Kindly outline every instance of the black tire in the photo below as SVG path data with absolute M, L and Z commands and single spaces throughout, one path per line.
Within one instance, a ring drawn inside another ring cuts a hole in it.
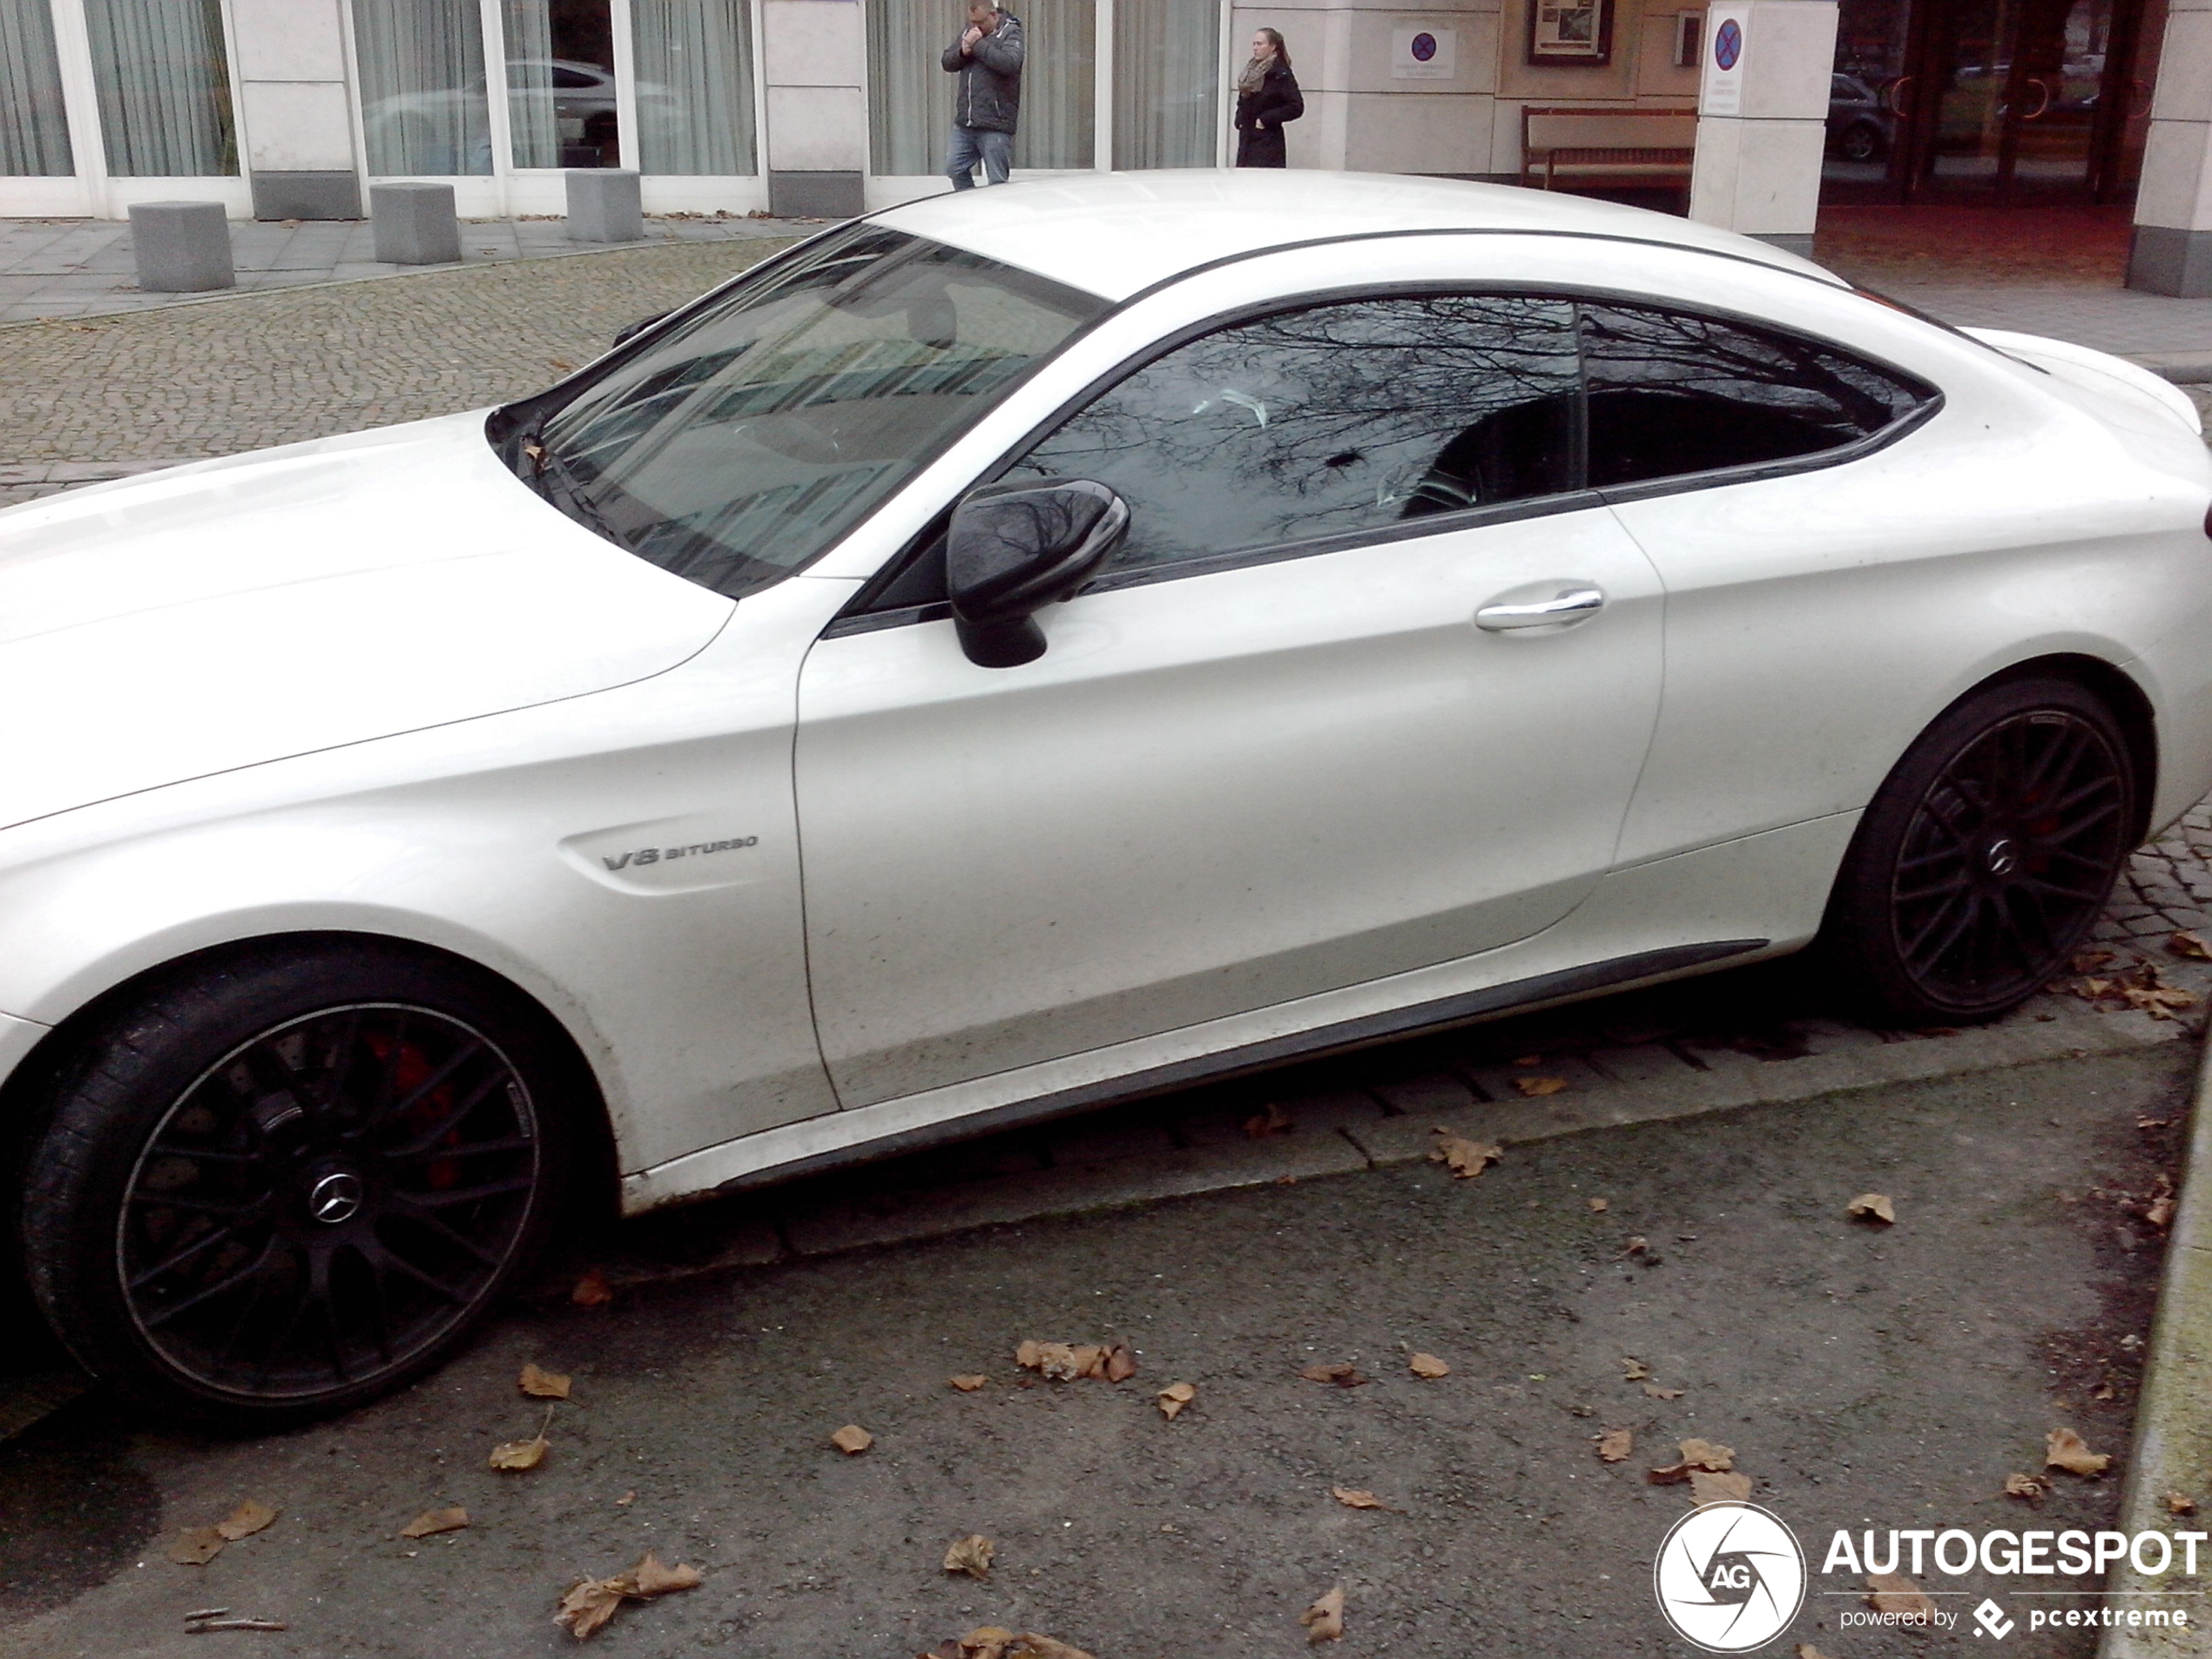
M 217 1427 L 267 1429 L 348 1409 L 395 1388 L 448 1358 L 532 1262 L 546 1239 L 591 1092 L 571 1049 L 544 1014 L 499 981 L 458 961 L 372 940 L 327 938 L 263 954 L 189 965 L 87 1031 L 60 1074 L 26 1168 L 19 1234 L 31 1291 L 60 1338 L 91 1372 L 137 1401 Z
M 1831 898 L 1821 942 L 1849 994 L 1876 1017 L 1905 1026 L 1984 1021 L 2018 1005 L 2059 972 L 2094 926 L 2131 850 L 2138 826 L 2140 782 L 2126 735 L 2104 702 L 2069 680 L 2039 678 L 2005 684 L 1970 695 L 1936 720 L 1892 771 L 1859 824 Z

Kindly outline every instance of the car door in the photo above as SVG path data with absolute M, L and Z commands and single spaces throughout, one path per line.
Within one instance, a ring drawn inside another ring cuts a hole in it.
M 1660 589 L 1649 564 L 1596 497 L 1578 491 L 1580 413 L 1575 307 L 1565 300 L 1433 292 L 1370 294 L 1246 315 L 1184 339 L 1090 397 L 1011 459 L 1003 479 L 1094 478 L 1120 492 L 1133 512 L 1128 539 L 1083 594 L 1043 616 L 1045 654 L 1019 668 L 981 668 L 961 655 L 926 539 L 912 564 L 815 645 L 801 674 L 796 759 L 810 965 L 820 1041 L 844 1106 L 864 1105 L 1410 971 L 1522 939 L 1568 913 L 1606 871 L 1655 719 L 1660 674 Z

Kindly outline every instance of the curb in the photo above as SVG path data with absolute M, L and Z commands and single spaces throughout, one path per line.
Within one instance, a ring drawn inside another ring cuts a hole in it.
M 2175 1521 L 2163 1501 L 2168 1490 L 2180 1490 L 2212 1511 L 2212 1042 L 2207 1042 L 2192 1098 L 2190 1130 L 2179 1206 L 2171 1231 L 2118 1524 L 2128 1534 L 2165 1527 Z M 2212 1659 L 2212 1609 L 2199 1601 L 2186 1630 L 2108 1629 L 2097 1649 L 2099 1659 Z M 2107 1578 L 2107 1590 L 2141 1591 L 2183 1584 L 2202 1596 L 2212 1575 L 2212 1563 L 2200 1546 L 2198 1574 L 2147 1578 L 2125 1561 Z M 2190 1529 L 2212 1530 L 2212 1515 L 2201 1512 L 2188 1522 Z

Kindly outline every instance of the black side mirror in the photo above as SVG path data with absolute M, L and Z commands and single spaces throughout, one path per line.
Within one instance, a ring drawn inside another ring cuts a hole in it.
M 1033 614 L 1046 604 L 1072 597 L 1119 544 L 1130 524 L 1128 503 L 1104 484 L 1081 480 L 1053 484 L 991 487 L 976 491 L 954 508 L 946 542 L 947 583 L 960 643 L 969 660 L 982 667 L 1013 667 L 1034 661 L 1047 645 Z

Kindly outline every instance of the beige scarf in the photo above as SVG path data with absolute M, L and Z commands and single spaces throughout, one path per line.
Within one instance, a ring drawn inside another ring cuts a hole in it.
M 1262 85 L 1268 72 L 1276 64 L 1277 57 L 1271 55 L 1265 57 L 1255 57 L 1250 60 L 1239 78 L 1237 86 L 1240 94 L 1256 93 Z

